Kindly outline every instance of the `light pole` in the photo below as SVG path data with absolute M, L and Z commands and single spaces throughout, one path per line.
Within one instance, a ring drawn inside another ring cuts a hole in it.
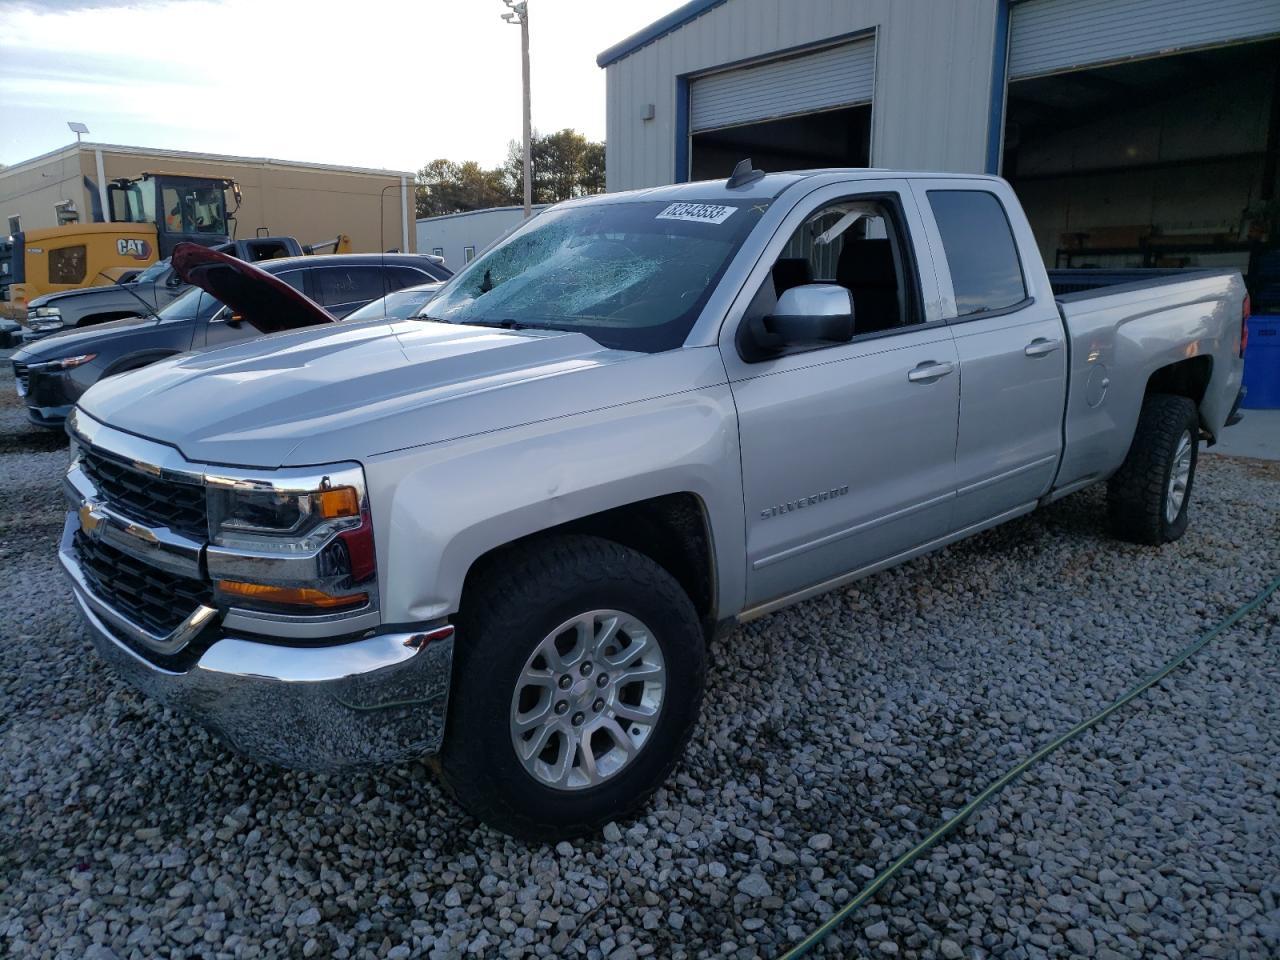
M 523 105 L 523 215 L 526 220 L 531 216 L 532 186 L 531 141 L 530 66 L 529 55 L 529 38 L 527 0 L 503 0 L 504 4 L 509 7 L 509 12 L 501 16 L 504 21 L 521 26 Z
M 69 121 L 67 124 L 71 131 L 75 133 L 77 137 L 77 144 L 81 143 L 81 137 L 82 135 L 90 132 L 87 126 L 81 122 Z

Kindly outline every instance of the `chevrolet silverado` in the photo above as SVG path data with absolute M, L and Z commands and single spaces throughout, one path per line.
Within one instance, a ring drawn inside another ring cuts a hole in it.
M 1116 535 L 1158 547 L 1187 530 L 1199 446 L 1219 438 L 1239 396 L 1245 290 L 1236 271 L 1049 275 L 1012 189 L 999 178 L 849 169 L 763 175 L 748 169 L 722 180 L 577 199 L 545 211 L 471 263 L 413 320 L 322 325 L 158 363 L 87 390 L 67 424 L 74 443 L 60 556 L 97 651 L 138 688 L 203 722 L 248 756 L 289 767 L 328 769 L 430 756 L 459 802 L 485 822 L 522 837 L 546 839 L 588 831 L 643 804 L 676 764 L 699 715 L 710 639 L 739 624 L 964 538 L 1101 481 Z

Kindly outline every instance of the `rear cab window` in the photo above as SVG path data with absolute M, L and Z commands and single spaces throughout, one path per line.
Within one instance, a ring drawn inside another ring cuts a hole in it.
M 983 190 L 928 190 L 927 195 L 942 243 L 950 273 L 958 317 L 976 316 L 1013 308 L 1027 300 L 1027 290 L 1016 243 L 1006 212 L 996 195 Z

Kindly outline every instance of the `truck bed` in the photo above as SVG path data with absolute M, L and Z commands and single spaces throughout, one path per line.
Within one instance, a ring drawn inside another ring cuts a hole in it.
M 1072 269 L 1052 269 L 1047 271 L 1055 298 L 1060 302 L 1073 302 L 1113 293 L 1119 293 L 1216 275 L 1235 271 L 1206 268 L 1076 268 Z

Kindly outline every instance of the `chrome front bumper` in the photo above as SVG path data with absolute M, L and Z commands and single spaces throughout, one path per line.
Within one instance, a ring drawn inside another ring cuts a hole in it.
M 131 646 L 118 614 L 92 593 L 80 570 L 71 541 L 81 518 L 69 513 L 58 553 L 97 652 L 120 676 L 151 697 L 193 717 L 253 760 L 299 769 L 320 770 L 399 762 L 439 751 L 443 738 L 453 651 L 453 628 L 447 625 L 415 631 L 373 634 L 349 641 L 311 647 L 270 643 L 224 633 L 211 615 L 193 627 L 191 643 L 203 650 L 191 664 L 179 670 L 160 666 Z M 203 647 L 194 639 L 212 633 L 216 638 Z

